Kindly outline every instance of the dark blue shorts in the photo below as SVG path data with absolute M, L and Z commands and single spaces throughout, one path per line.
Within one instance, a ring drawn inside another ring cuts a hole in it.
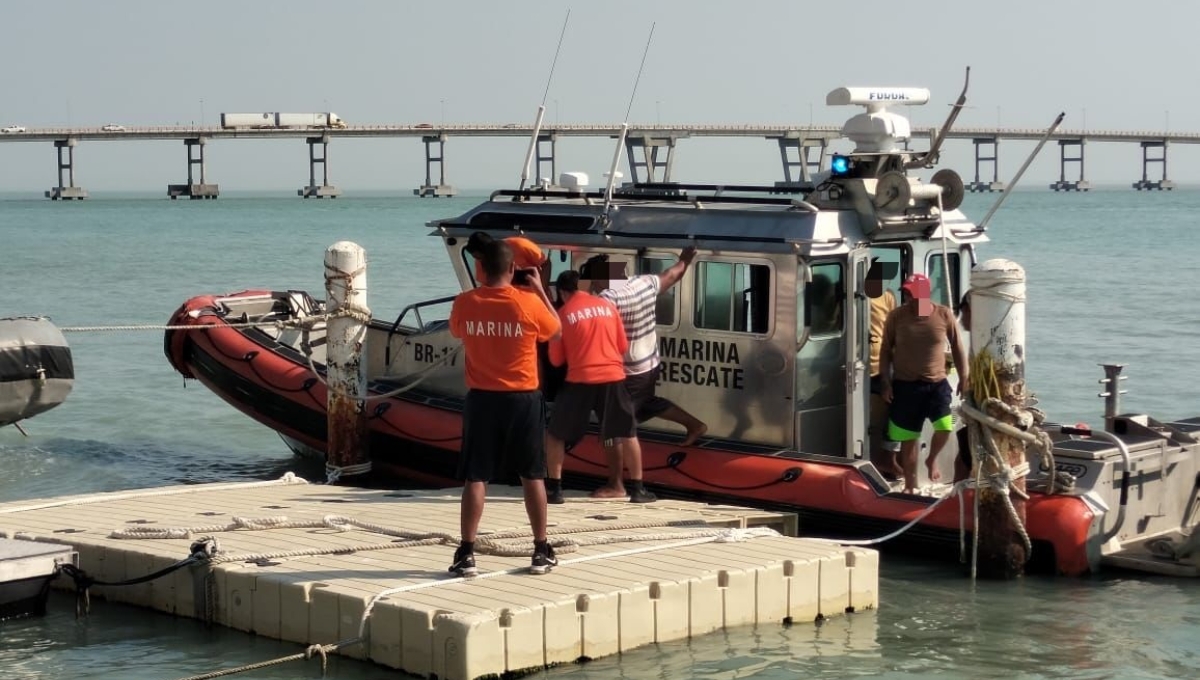
M 936 382 L 914 381 L 893 381 L 892 390 L 892 400 L 889 410 L 889 438 L 895 441 L 905 441 L 915 439 L 914 432 L 918 435 L 927 419 L 935 424 L 935 429 L 946 429 L 947 418 L 951 413 L 952 390 L 947 379 Z

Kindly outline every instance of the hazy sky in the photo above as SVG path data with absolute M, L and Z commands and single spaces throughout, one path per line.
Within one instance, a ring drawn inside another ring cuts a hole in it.
M 547 121 L 621 123 L 652 21 L 657 26 L 630 119 L 634 123 L 809 123 L 842 123 L 856 108 L 824 106 L 826 92 L 847 85 L 929 87 L 931 104 L 910 109 L 914 125 L 939 124 L 958 93 L 965 65 L 973 67 L 969 102 L 959 124 L 1045 127 L 1058 111 L 1067 111 L 1066 128 L 1089 129 L 1162 130 L 1200 131 L 1200 91 L 1191 78 L 1200 5 L 1179 0 L 954 2 L 651 1 L 555 2 L 444 0 L 429 2 L 376 1 L 198 2 L 60 0 L 51 6 L 36 2 L 5 2 L 0 27 L 0 125 L 150 125 L 199 122 L 215 125 L 219 112 L 332 110 L 353 124 L 431 122 L 530 122 L 541 99 L 566 10 L 572 13 L 547 101 Z M 84 142 L 76 151 L 77 183 L 89 190 L 160 190 L 187 177 L 182 141 Z M 209 179 L 226 189 L 294 190 L 307 183 L 307 147 L 301 139 L 265 141 L 217 141 L 207 146 Z M 330 149 L 331 180 L 349 194 L 358 189 L 408 190 L 424 181 L 423 147 L 416 138 L 384 140 L 335 140 Z M 765 139 L 683 140 L 675 155 L 676 180 L 768 182 L 783 177 L 776 144 Z M 489 189 L 517 184 L 526 140 L 451 139 L 447 147 L 448 181 L 461 188 Z M 0 191 L 42 191 L 55 183 L 54 147 L 43 143 L 0 144 Z M 1089 180 L 1125 183 L 1140 178 L 1140 150 L 1135 144 L 1102 144 L 1087 147 Z M 597 182 L 611 160 L 611 141 L 568 139 L 559 142 L 559 170 L 582 170 Z M 1176 145 L 1169 160 L 1174 180 L 1200 182 L 1200 147 Z M 1058 146 L 1048 144 L 1025 180 L 1041 186 L 1058 175 Z M 950 141 L 943 160 L 970 181 L 974 173 L 970 142 Z M 1016 141 L 1002 146 L 1001 175 L 1010 177 L 1033 144 Z

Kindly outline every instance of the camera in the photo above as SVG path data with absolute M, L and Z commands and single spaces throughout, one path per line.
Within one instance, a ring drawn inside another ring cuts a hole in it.
M 531 273 L 527 270 L 518 270 L 513 274 L 512 283 L 515 285 L 528 285 L 530 282 Z

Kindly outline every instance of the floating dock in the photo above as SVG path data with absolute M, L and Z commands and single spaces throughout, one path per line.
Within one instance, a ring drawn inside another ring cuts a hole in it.
M 542 577 L 527 574 L 532 544 L 519 488 L 491 486 L 476 549 L 480 576 L 464 580 L 446 572 L 458 537 L 459 490 L 389 491 L 310 484 L 289 475 L 278 481 L 183 486 L 0 504 L 0 527 L 8 537 L 69 544 L 78 554 L 78 566 L 98 582 L 135 579 L 193 558 L 191 563 L 143 585 L 92 587 L 95 596 L 205 620 L 255 634 L 305 644 L 338 644 L 338 653 L 440 680 L 469 680 L 607 656 L 654 643 L 683 639 L 745 624 L 803 624 L 878 606 L 878 559 L 876 551 L 796 538 L 795 515 L 668 500 L 643 505 L 569 495 L 566 504 L 549 507 L 550 535 L 561 564 Z M 209 546 L 204 559 L 194 558 L 197 543 Z M 57 587 L 72 588 L 70 580 L 60 578 Z

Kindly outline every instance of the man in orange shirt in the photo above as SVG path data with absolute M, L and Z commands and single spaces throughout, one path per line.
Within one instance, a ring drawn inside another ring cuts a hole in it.
M 548 503 L 562 503 L 561 478 L 566 442 L 575 442 L 583 437 L 589 424 L 591 412 L 595 412 L 600 424 L 601 440 L 614 440 L 621 455 L 640 455 L 634 404 L 625 384 L 624 355 L 629 345 L 620 314 L 615 305 L 604 299 L 579 290 L 580 273 L 566 270 L 557 278 L 557 290 L 563 303 L 558 312 L 562 328 L 561 338 L 550 343 L 550 362 L 556 366 L 567 365 L 566 381 L 557 397 L 546 436 L 547 474 L 546 480 Z M 639 473 L 631 482 L 630 501 L 637 503 L 650 502 L 656 499 L 646 491 Z
M 476 574 L 474 544 L 484 505 L 487 484 L 498 474 L 514 472 L 520 477 L 535 544 L 530 573 L 545 574 L 558 563 L 546 536 L 547 509 L 544 482 L 546 467 L 544 443 L 545 404 L 538 388 L 537 342 L 547 342 L 559 336 L 561 325 L 535 271 L 530 273 L 525 287 L 519 289 L 511 284 L 516 271 L 512 247 L 504 241 L 494 241 L 483 248 L 482 256 L 486 284 L 458 295 L 452 306 L 449 323 L 452 335 L 462 340 L 465 357 L 465 374 L 468 390 L 463 411 L 463 436 L 457 476 L 464 480 L 461 510 L 462 540 L 449 570 L 467 578 Z

